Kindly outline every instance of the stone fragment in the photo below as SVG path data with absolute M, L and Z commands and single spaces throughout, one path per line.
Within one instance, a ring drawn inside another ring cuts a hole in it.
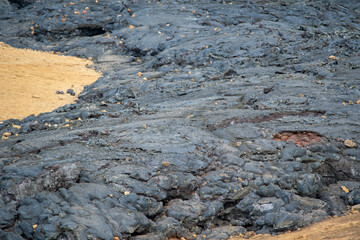
M 355 148 L 356 147 L 356 143 L 349 139 L 347 139 L 344 141 L 344 145 L 347 147 L 351 148 Z

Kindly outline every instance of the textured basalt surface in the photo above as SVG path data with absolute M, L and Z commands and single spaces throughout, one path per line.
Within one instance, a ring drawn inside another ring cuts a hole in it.
M 0 124 L 0 134 L 11 133 L 10 137 L 0 143 L 0 239 L 115 239 L 166 239 L 172 237 L 183 237 L 187 239 L 224 239 L 248 231 L 260 233 L 273 233 L 296 229 L 333 215 L 342 215 L 349 206 L 360 204 L 360 78 L 360 2 L 347 0 L 315 1 L 207 1 L 138 1 L 126 3 L 115 1 L 4 1 L 0 2 L 0 40 L 15 47 L 60 52 L 65 55 L 92 58 L 104 76 L 81 93 L 77 103 L 58 108 L 52 112 L 28 117 L 21 121 L 10 119 Z M 356 145 L 343 144 L 347 138 Z

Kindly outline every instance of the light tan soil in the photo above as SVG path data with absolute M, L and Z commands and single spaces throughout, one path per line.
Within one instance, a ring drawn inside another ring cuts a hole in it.
M 314 224 L 305 228 L 292 232 L 287 233 L 280 235 L 275 236 L 265 235 L 253 235 L 250 233 L 248 233 L 244 236 L 240 236 L 229 238 L 232 240 L 242 240 L 246 237 L 251 237 L 247 239 L 258 240 L 360 240 L 360 213 L 358 212 L 356 213 L 341 217 L 334 217 Z
M 20 119 L 28 116 L 32 114 L 38 115 L 39 113 L 51 111 L 61 106 L 75 102 L 79 93 L 83 90 L 84 86 L 92 83 L 98 79 L 101 74 L 85 66 L 92 65 L 91 61 L 74 57 L 61 56 L 48 52 L 43 52 L 26 49 L 15 49 L 1 42 L 0 43 L 0 120 L 1 121 L 11 118 Z M 65 92 L 70 88 L 74 90 L 77 95 L 73 96 Z M 55 94 L 57 90 L 64 91 L 65 94 Z

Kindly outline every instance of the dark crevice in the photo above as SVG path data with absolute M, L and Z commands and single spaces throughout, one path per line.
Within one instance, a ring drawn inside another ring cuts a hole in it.
M 146 56 L 147 52 L 148 51 L 144 51 L 138 48 L 128 48 L 126 52 L 128 53 L 126 54 L 128 54 L 135 57 L 142 57 Z
M 54 31 L 36 30 L 34 34 L 32 34 L 36 37 L 37 41 L 42 41 L 44 37 L 45 38 L 49 41 L 55 41 L 68 38 L 77 37 L 91 37 L 101 35 L 107 32 L 100 26 L 82 26 L 84 27 L 79 27 L 75 29 L 67 30 L 59 32 L 60 31 Z
M 101 27 L 82 27 L 84 28 L 80 28 L 76 29 L 78 36 L 87 36 L 89 37 L 94 36 L 101 35 L 107 32 Z
M 239 117 L 235 117 L 227 119 L 215 124 L 211 124 L 207 125 L 207 128 L 211 131 L 213 131 L 220 128 L 225 128 L 231 125 L 242 123 L 259 123 L 272 121 L 288 116 L 306 116 L 304 117 L 313 116 L 317 116 L 322 115 L 325 113 L 322 111 L 306 111 L 302 112 L 281 112 L 271 113 L 268 115 L 262 115 L 258 116 L 241 118 Z
M 17 7 L 18 8 L 23 8 L 31 4 L 35 3 L 35 0 L 8 0 L 9 3 Z
M 344 160 L 340 161 L 329 159 L 328 159 L 314 172 L 321 175 L 323 184 L 327 186 L 331 184 L 335 183 L 339 181 L 360 181 L 359 177 L 353 174 L 353 170 L 352 168 L 353 164 L 352 161 L 348 161 Z

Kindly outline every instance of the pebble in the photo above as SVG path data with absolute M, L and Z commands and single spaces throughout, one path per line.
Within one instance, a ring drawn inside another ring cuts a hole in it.
M 71 96 L 75 96 L 76 93 L 75 92 L 73 89 L 67 89 L 66 93 L 70 94 Z
M 356 143 L 349 139 L 347 139 L 344 141 L 344 145 L 347 147 L 351 148 L 355 148 L 356 147 Z

